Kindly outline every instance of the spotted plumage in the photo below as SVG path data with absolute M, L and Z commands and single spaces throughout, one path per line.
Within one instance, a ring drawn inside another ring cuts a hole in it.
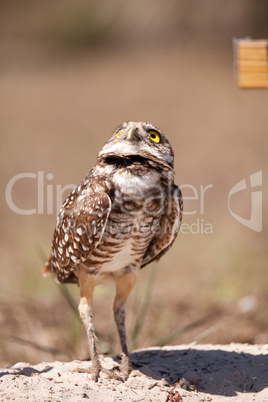
M 52 242 L 52 253 L 42 273 L 55 273 L 59 282 L 77 282 L 81 290 L 79 311 L 87 332 L 92 363 L 92 371 L 96 381 L 101 370 L 110 373 L 100 366 L 96 348 L 92 312 L 93 290 L 97 283 L 106 277 L 113 279 L 116 286 L 116 294 L 114 302 L 114 316 L 118 328 L 122 350 L 122 360 L 120 368 L 126 378 L 129 374 L 130 368 L 125 331 L 125 303 L 130 292 L 135 283 L 139 270 L 154 260 L 158 260 L 167 251 L 174 241 L 178 233 L 182 216 L 182 198 L 180 190 L 174 183 L 173 150 L 165 136 L 155 127 L 149 123 L 126 122 L 118 128 L 99 153 L 96 164 L 78 187 L 73 190 L 60 209 Z

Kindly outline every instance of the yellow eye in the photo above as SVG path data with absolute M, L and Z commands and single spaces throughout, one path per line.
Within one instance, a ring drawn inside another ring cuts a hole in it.
M 119 134 L 123 132 L 123 129 L 122 129 L 120 130 L 119 131 L 115 136 L 115 137 L 119 137 L 121 135 Z
M 148 132 L 149 136 L 149 137 L 153 142 L 158 143 L 160 142 L 160 136 L 156 131 L 152 130 L 151 130 Z

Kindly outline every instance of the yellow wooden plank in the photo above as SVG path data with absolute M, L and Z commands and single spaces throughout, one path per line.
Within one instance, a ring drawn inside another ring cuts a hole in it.
M 248 88 L 246 87 L 255 88 L 268 88 L 268 78 L 259 77 L 253 76 L 253 77 L 249 74 L 240 74 L 238 80 L 239 86 L 241 87 Z
M 268 40 L 257 40 L 241 39 L 243 40 L 238 40 L 238 44 L 240 48 L 249 48 L 266 47 L 264 46 L 268 47 Z
M 240 76 L 243 77 L 250 78 L 248 79 L 255 80 L 265 80 L 263 81 L 267 80 L 268 82 L 268 75 L 265 73 L 241 73 Z
M 262 73 L 267 75 L 268 77 L 268 66 L 264 66 L 254 65 L 256 66 L 248 65 L 239 65 L 239 73 Z
M 253 66 L 263 67 L 267 67 L 268 65 L 268 60 L 253 60 L 243 59 L 239 59 L 237 62 L 238 67 L 243 66 L 250 66 L 255 67 Z
M 268 54 L 267 48 L 250 48 L 252 49 L 244 48 L 240 48 L 239 46 L 238 51 L 238 58 L 239 60 L 243 59 L 248 60 L 267 60 Z
M 268 40 L 254 40 L 246 39 L 244 40 L 236 40 L 234 41 L 236 60 L 236 69 L 238 80 L 238 85 L 242 88 L 268 88 Z
M 266 60 L 238 60 L 237 67 L 239 73 L 244 72 L 250 72 L 255 73 L 253 72 L 259 73 L 263 73 L 268 75 L 268 59 Z

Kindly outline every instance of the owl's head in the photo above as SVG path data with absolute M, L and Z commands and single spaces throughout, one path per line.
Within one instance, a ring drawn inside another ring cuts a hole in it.
M 142 159 L 152 162 L 164 168 L 173 169 L 174 163 L 174 155 L 172 147 L 162 132 L 151 124 L 143 122 L 126 122 L 119 126 L 116 130 L 112 137 L 107 141 L 99 155 L 100 158 L 111 158 L 113 157 L 125 159 L 123 158 L 139 157 L 141 161 Z

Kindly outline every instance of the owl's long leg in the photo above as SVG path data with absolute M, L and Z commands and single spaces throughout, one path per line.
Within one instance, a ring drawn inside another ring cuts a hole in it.
M 114 278 L 116 285 L 116 293 L 113 306 L 114 312 L 114 316 L 118 331 L 122 350 L 122 357 L 120 366 L 120 370 L 126 379 L 130 373 L 131 369 L 128 352 L 125 327 L 125 305 L 130 292 L 136 282 L 137 276 L 132 272 L 128 272 L 123 274 L 115 274 Z
M 88 274 L 88 273 L 81 269 L 78 274 L 80 287 L 80 301 L 78 309 L 82 320 L 85 327 L 88 339 L 89 345 L 89 350 L 92 363 L 92 367 L 91 370 L 77 370 L 80 372 L 88 372 L 92 373 L 93 377 L 96 382 L 98 381 L 100 370 L 111 378 L 116 380 L 123 381 L 121 377 L 116 374 L 116 372 L 107 369 L 101 366 L 98 355 L 96 345 L 96 339 L 93 321 L 92 303 L 93 299 L 93 292 L 97 282 L 97 278 L 93 275 Z
M 98 356 L 96 346 L 96 340 L 93 322 L 93 314 L 92 310 L 93 292 L 97 281 L 95 276 L 89 274 L 81 269 L 79 272 L 80 296 L 80 301 L 78 309 L 81 318 L 85 327 L 89 343 L 89 350 L 92 363 L 92 373 L 94 377 L 95 381 L 97 381 L 101 367 Z

